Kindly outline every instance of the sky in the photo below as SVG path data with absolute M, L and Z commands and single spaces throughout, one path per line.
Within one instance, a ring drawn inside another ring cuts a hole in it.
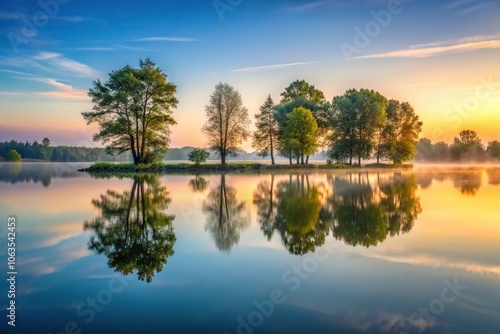
M 17 0 L 0 4 L 0 140 L 40 141 L 47 136 L 53 145 L 101 146 L 91 140 L 97 128 L 85 124 L 80 112 L 93 109 L 87 93 L 96 79 L 107 80 L 109 72 L 127 65 L 138 66 L 140 59 L 151 58 L 168 76 L 168 80 L 176 85 L 179 103 L 173 114 L 178 124 L 172 127 L 171 147 L 195 146 L 202 147 L 207 144 L 200 130 L 205 121 L 205 107 L 217 83 L 228 83 L 239 91 L 252 120 L 269 93 L 277 104 L 283 89 L 296 79 L 303 79 L 323 91 L 329 101 L 351 88 L 374 89 L 390 99 L 409 102 L 424 123 L 422 135 L 434 141 L 451 142 L 460 130 L 469 129 L 476 130 L 485 144 L 500 137 L 500 1 L 460 0 L 441 1 L 421 0 L 278 0 L 274 1 L 246 0 L 97 1 L 93 0 Z M 242 148 L 252 151 L 249 140 Z

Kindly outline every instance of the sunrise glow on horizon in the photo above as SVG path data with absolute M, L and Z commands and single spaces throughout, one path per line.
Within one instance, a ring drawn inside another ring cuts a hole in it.
M 460 130 L 474 129 L 485 144 L 499 138 L 500 108 L 500 3 L 493 1 L 386 1 L 315 1 L 295 0 L 267 2 L 263 1 L 233 1 L 234 6 L 216 7 L 212 1 L 173 1 L 166 3 L 151 1 L 94 2 L 59 1 L 56 14 L 34 2 L 23 0 L 3 7 L 0 11 L 1 50 L 0 61 L 0 140 L 38 141 L 49 136 L 53 145 L 93 146 L 91 139 L 97 128 L 85 124 L 80 112 L 91 110 L 92 104 L 86 93 L 96 79 L 107 80 L 107 73 L 127 65 L 138 66 L 139 59 L 151 58 L 177 87 L 178 105 L 173 115 L 178 124 L 172 128 L 171 147 L 205 146 L 206 142 L 200 130 L 205 121 L 205 107 L 217 82 L 227 82 L 240 92 L 252 120 L 269 93 L 277 104 L 283 90 L 294 80 L 303 79 L 324 92 L 328 101 L 351 88 L 372 88 L 390 99 L 409 102 L 424 123 L 422 137 L 450 143 Z M 242 148 L 251 152 L 250 140 Z

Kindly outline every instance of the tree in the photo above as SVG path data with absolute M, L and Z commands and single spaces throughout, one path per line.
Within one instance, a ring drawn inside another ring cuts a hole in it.
M 6 158 L 6 161 L 13 162 L 20 162 L 22 159 L 20 154 L 15 150 L 10 150 L 7 154 L 5 158 Z
M 377 130 L 380 129 L 386 120 L 387 99 L 379 93 L 372 90 L 363 89 L 359 90 L 349 88 L 343 96 L 334 97 L 332 105 L 332 118 L 331 122 L 333 129 L 332 142 L 330 148 L 330 155 L 340 161 L 349 160 L 350 165 L 354 156 L 358 156 L 358 164 L 361 165 L 361 159 L 366 159 L 370 157 L 376 145 L 375 141 Z
M 496 140 L 488 143 L 487 152 L 489 157 L 493 159 L 500 159 L 500 142 Z
M 189 162 L 190 161 L 191 161 L 195 163 L 195 165 L 198 165 L 205 162 L 208 157 L 211 154 L 203 149 L 195 148 L 195 149 L 191 151 L 188 155 Z
M 260 108 L 260 112 L 255 115 L 256 121 L 255 125 L 257 129 L 253 134 L 252 139 L 252 146 L 256 149 L 259 156 L 266 157 L 270 155 L 272 164 L 275 164 L 274 154 L 279 134 L 279 124 L 274 116 L 275 108 L 274 103 L 270 95 L 269 95 L 266 101 Z
M 52 153 L 50 146 L 50 142 L 49 138 L 45 137 L 44 139 L 43 137 L 42 143 L 41 154 L 44 160 L 50 160 Z
M 464 130 L 459 133 L 459 137 L 454 137 L 454 142 L 451 147 L 450 150 L 451 155 L 454 160 L 480 160 L 484 158 L 484 148 L 482 144 L 480 139 L 475 131 L 469 130 Z
M 400 164 L 405 161 L 413 159 L 416 153 L 416 146 L 418 142 L 418 138 L 422 130 L 422 122 L 419 121 L 419 117 L 409 103 L 405 102 L 401 103 L 395 100 L 389 100 L 386 112 L 387 120 L 384 129 L 381 134 L 382 138 L 379 143 L 379 148 L 377 158 L 378 163 L 381 156 L 381 150 L 392 161 L 396 164 Z M 381 146 L 383 149 L 379 150 Z
M 301 159 L 301 164 L 304 164 L 304 156 L 313 154 L 318 146 L 318 126 L 310 110 L 300 107 L 293 110 L 288 116 L 288 122 L 283 135 L 284 138 L 295 142 L 296 144 L 294 148 L 296 150 L 295 155 Z
M 282 98 L 280 103 L 283 104 L 291 102 L 295 100 L 304 99 L 313 102 L 317 104 L 321 104 L 326 102 L 323 92 L 317 89 L 312 85 L 311 85 L 304 80 L 296 80 L 287 87 L 283 93 L 281 93 Z
M 90 124 L 95 123 L 99 125 L 99 132 L 93 137 L 94 141 L 103 141 L 106 145 L 107 152 L 111 154 L 118 154 L 128 151 L 132 152 L 134 164 L 151 162 L 158 159 L 161 153 L 165 153 L 170 141 L 170 127 L 176 123 L 172 116 L 172 108 L 175 108 L 178 102 L 175 96 L 176 88 L 174 84 L 167 82 L 167 75 L 149 59 L 139 61 L 139 68 L 133 68 L 128 65 L 109 74 L 109 80 L 103 83 L 99 80 L 93 82 L 93 87 L 88 93 L 94 105 L 92 112 L 82 112 L 83 118 Z
M 247 108 L 244 107 L 241 96 L 238 91 L 228 84 L 219 83 L 216 87 L 214 93 L 211 95 L 209 104 L 205 107 L 207 120 L 202 130 L 207 137 L 209 147 L 217 152 L 221 159 L 221 164 L 226 165 L 226 156 L 237 156 L 236 150 L 240 148 L 241 143 L 247 139 L 250 135 L 248 128 L 250 122 Z
M 295 109 L 301 107 L 308 109 L 311 111 L 318 125 L 318 146 L 322 146 L 326 143 L 324 139 L 328 137 L 328 133 L 330 129 L 329 110 L 329 106 L 324 96 L 323 92 L 317 89 L 312 85 L 303 80 L 296 80 L 287 87 L 281 95 L 282 99 L 279 104 L 275 109 L 275 118 L 279 125 L 279 139 L 282 140 L 284 131 L 288 121 L 288 115 Z M 284 143 L 282 146 L 287 149 L 279 151 L 285 153 L 284 157 L 293 158 L 300 158 L 297 156 L 289 156 L 290 152 L 291 143 Z M 310 155 L 306 155 L 306 163 L 307 163 Z

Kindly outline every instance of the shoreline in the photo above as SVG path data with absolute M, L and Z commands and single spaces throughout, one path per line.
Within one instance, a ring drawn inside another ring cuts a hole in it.
M 116 174 L 139 173 L 173 174 L 184 173 L 190 174 L 211 173 L 253 173 L 283 171 L 309 171 L 326 170 L 361 171 L 365 169 L 403 170 L 413 169 L 414 165 L 410 164 L 393 165 L 395 164 L 369 164 L 360 166 L 356 165 L 340 164 L 317 164 L 299 165 L 277 164 L 273 165 L 269 164 L 253 163 L 244 164 L 242 163 L 229 163 L 223 166 L 220 164 L 209 164 L 197 165 L 185 163 L 175 164 L 156 163 L 144 165 L 134 165 L 130 163 L 124 164 L 102 163 L 96 163 L 89 167 L 80 169 L 77 171 L 95 174 L 107 174 L 111 173 Z

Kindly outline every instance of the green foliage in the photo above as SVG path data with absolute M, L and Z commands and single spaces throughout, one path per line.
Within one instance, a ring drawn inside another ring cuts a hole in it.
M 377 158 L 385 156 L 396 164 L 400 164 L 415 157 L 418 138 L 422 130 L 422 122 L 419 121 L 419 117 L 415 113 L 414 109 L 406 102 L 401 103 L 395 100 L 390 100 L 386 111 L 387 121 L 380 135 L 379 141 Z
M 318 144 L 318 127 L 316 121 L 313 116 L 311 111 L 302 107 L 300 107 L 293 110 L 288 116 L 288 121 L 283 134 L 284 140 L 290 145 L 290 149 L 296 157 L 301 157 L 301 163 L 304 164 L 304 156 L 311 155 L 316 151 Z
M 175 97 L 176 86 L 166 80 L 166 75 L 150 59 L 139 61 L 139 68 L 133 68 L 128 65 L 109 74 L 109 80 L 103 83 L 99 80 L 94 81 L 94 87 L 88 91 L 94 105 L 92 112 L 82 112 L 83 118 L 90 124 L 95 123 L 99 125 L 99 131 L 94 137 L 94 141 L 101 141 L 106 144 L 107 151 L 111 154 L 119 154 L 130 150 L 135 164 L 152 162 L 160 158 L 166 151 L 170 142 L 170 126 L 176 124 L 172 116 L 172 109 L 176 106 L 178 101 Z
M 175 253 L 173 249 L 176 239 L 172 224 L 176 216 L 165 214 L 171 201 L 166 187 L 162 187 L 156 175 L 134 175 L 131 190 L 121 193 L 109 190 L 99 198 L 92 201 L 93 206 L 100 211 L 100 215 L 93 220 L 84 222 L 84 229 L 94 232 L 88 243 L 88 248 L 99 254 L 104 254 L 108 259 L 108 266 L 124 275 L 128 275 L 136 272 L 139 280 L 146 280 L 149 284 L 156 273 L 161 272 L 169 257 Z
M 496 141 L 489 142 L 487 149 L 488 156 L 494 159 L 500 159 L 500 141 L 494 140 Z
M 221 174 L 221 180 L 220 185 L 211 190 L 203 204 L 202 210 L 206 214 L 207 218 L 205 229 L 209 231 L 213 238 L 218 249 L 221 251 L 229 253 L 233 246 L 239 242 L 240 235 L 240 231 L 249 226 L 250 222 L 247 216 L 244 216 L 245 210 L 245 202 L 239 202 L 237 198 L 237 191 L 232 187 L 226 186 L 225 174 Z
M 195 163 L 195 165 L 200 165 L 200 164 L 205 162 L 208 157 L 209 157 L 210 153 L 203 149 L 196 148 L 189 153 L 188 156 L 189 161 L 191 161 Z
M 242 98 L 238 91 L 228 84 L 219 83 L 215 88 L 215 92 L 211 95 L 209 104 L 205 107 L 207 119 L 205 124 L 202 129 L 203 133 L 206 135 L 209 147 L 217 152 L 217 155 L 221 157 L 221 164 L 226 165 L 226 156 L 236 156 L 241 144 L 251 135 L 248 129 L 250 122 L 247 108 L 243 106 Z
M 387 99 L 379 93 L 372 90 L 363 89 L 359 90 L 354 89 L 350 89 L 342 96 L 334 97 L 331 108 L 331 124 L 333 128 L 333 133 L 331 137 L 330 156 L 339 162 L 343 162 L 347 161 L 352 164 L 353 157 L 358 156 L 358 164 L 361 164 L 361 160 L 369 158 L 372 154 L 377 144 L 376 140 L 378 131 L 385 125 L 386 117 Z
M 475 131 L 469 130 L 464 130 L 459 133 L 459 137 L 455 137 L 454 142 L 450 148 L 450 152 L 452 159 L 456 161 L 463 160 L 471 160 L 480 161 L 485 158 L 485 151 L 480 139 Z
M 306 100 L 312 102 L 316 104 L 321 104 L 326 102 L 323 92 L 317 89 L 312 85 L 311 85 L 304 80 L 296 80 L 289 85 L 281 95 L 282 97 L 281 104 L 285 104 L 293 101 L 300 100 Z
M 255 125 L 256 129 L 252 136 L 252 145 L 256 150 L 258 155 L 264 157 L 270 155 L 272 164 L 275 164 L 274 155 L 275 149 L 279 146 L 278 142 L 279 132 L 279 124 L 274 115 L 275 109 L 274 103 L 270 95 L 269 95 L 266 101 L 260 108 L 260 112 L 255 115 L 256 121 Z
M 5 157 L 7 162 L 19 162 L 23 159 L 21 159 L 21 155 L 15 150 L 10 150 L 6 155 Z

